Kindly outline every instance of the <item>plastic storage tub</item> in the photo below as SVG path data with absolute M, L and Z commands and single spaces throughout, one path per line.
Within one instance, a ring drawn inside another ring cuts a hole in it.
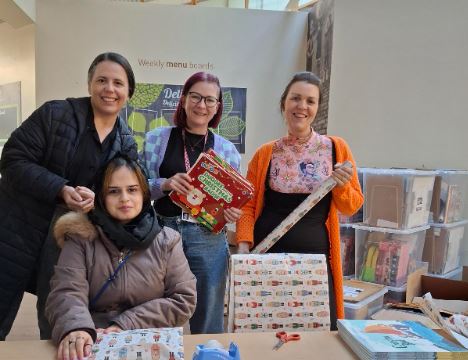
M 468 191 L 468 171 L 450 170 L 437 170 L 435 180 L 431 206 L 432 222 L 437 223 L 450 223 L 462 220 Z
M 461 266 L 445 274 L 433 274 L 429 273 L 425 275 L 429 276 L 436 277 L 453 280 L 462 280 L 463 270 L 463 266 Z
M 429 223 L 430 208 L 433 190 L 434 180 L 436 175 L 435 171 L 425 171 L 406 169 L 378 169 L 362 168 L 364 188 L 364 195 L 365 199 L 363 221 L 366 225 L 371 226 L 401 229 L 407 229 L 422 226 Z
M 387 288 L 388 292 L 385 294 L 384 299 L 384 304 L 389 303 L 405 303 L 406 301 L 406 294 L 407 284 L 402 285 L 404 286 L 399 287 L 395 287 L 387 286 Z
M 351 224 L 340 224 L 340 232 L 341 252 L 342 266 L 343 276 L 350 277 L 354 275 L 355 269 L 355 230 Z
M 423 261 L 427 261 L 429 265 L 428 272 L 436 274 L 445 274 L 459 267 L 461 263 L 461 256 L 460 256 L 463 240 L 465 227 L 468 222 L 468 220 L 464 220 L 458 222 L 446 224 L 431 224 L 431 227 L 427 231 L 423 254 Z
M 344 224 L 361 223 L 363 222 L 363 207 L 361 207 L 354 215 L 348 216 L 338 213 L 339 220 L 340 224 Z M 360 168 L 357 168 L 357 173 L 361 189 L 362 191 L 363 187 L 363 173 Z
M 417 264 L 421 261 L 426 231 L 429 227 L 429 225 L 411 229 L 401 230 L 385 228 L 369 227 L 355 224 L 355 255 L 356 266 L 355 270 L 356 278 L 361 280 L 380 284 L 388 286 L 399 287 L 406 283 L 408 274 L 417 269 Z
M 345 302 L 344 300 L 345 319 L 352 319 L 356 320 L 367 319 L 373 314 L 383 307 L 383 300 L 384 296 L 387 292 L 387 288 L 385 287 L 374 284 L 368 284 L 364 288 L 359 285 L 360 281 L 352 280 L 345 280 L 344 282 Z M 370 295 L 365 297 L 361 301 L 353 302 L 345 300 L 351 298 L 346 294 L 352 293 L 352 288 L 357 289 L 356 293 L 360 293 L 362 291 L 367 291 L 370 285 L 375 287 Z

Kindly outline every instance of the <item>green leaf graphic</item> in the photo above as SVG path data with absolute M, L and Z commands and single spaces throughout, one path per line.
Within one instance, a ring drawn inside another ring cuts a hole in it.
M 227 92 L 223 92 L 223 114 L 222 112 L 223 117 L 229 115 L 233 108 L 233 100 L 232 96 L 231 91 L 225 91 Z
M 132 107 L 137 108 L 146 108 L 158 98 L 164 86 L 163 84 L 144 84 L 138 83 L 135 87 L 135 91 L 133 96 L 129 103 Z
M 138 112 L 134 111 L 135 112 L 132 112 L 128 118 L 128 126 L 135 132 L 140 132 L 144 133 L 146 130 L 146 119 L 144 115 Z
M 169 126 L 169 122 L 163 117 L 165 116 L 161 116 L 150 121 L 149 124 L 149 131 L 154 129 L 155 128 L 165 126 Z
M 234 139 L 241 135 L 245 127 L 245 123 L 240 117 L 236 116 L 230 116 L 223 118 L 218 127 L 217 132 L 220 135 L 228 139 Z
M 138 152 L 141 152 L 143 150 L 144 140 L 144 136 L 140 135 L 134 135 L 134 139 L 137 144 L 138 150 Z

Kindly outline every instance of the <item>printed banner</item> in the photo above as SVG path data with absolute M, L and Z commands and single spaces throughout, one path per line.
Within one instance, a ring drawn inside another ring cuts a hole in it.
M 315 121 L 314 119 L 313 127 L 319 134 L 327 134 L 329 100 L 332 53 L 334 17 L 334 0 L 322 0 L 317 2 L 309 9 L 308 20 L 307 48 L 306 69 L 315 73 L 322 80 L 321 93 L 321 102 Z
M 125 119 L 132 130 L 140 152 L 142 150 L 145 134 L 156 127 L 173 125 L 173 117 L 182 92 L 182 85 L 159 84 L 138 83 L 136 86 L 134 95 L 126 107 L 122 110 L 120 115 Z M 245 153 L 246 108 L 246 88 L 242 88 L 222 87 L 223 105 L 223 109 L 221 122 L 217 128 L 213 129 L 214 132 L 222 136 L 233 143 L 240 153 Z

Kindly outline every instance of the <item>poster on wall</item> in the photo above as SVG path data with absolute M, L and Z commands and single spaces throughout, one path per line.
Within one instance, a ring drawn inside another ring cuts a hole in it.
M 122 109 L 121 116 L 125 119 L 132 130 L 140 152 L 142 150 L 145 134 L 156 127 L 173 125 L 173 117 L 182 92 L 182 85 L 159 84 L 138 83 L 136 86 L 134 95 L 125 108 Z M 246 109 L 246 88 L 222 87 L 223 107 L 222 117 L 218 127 L 211 130 L 232 142 L 240 153 L 245 153 Z
M 309 9 L 308 18 L 307 52 L 306 69 L 318 75 L 322 81 L 321 94 L 321 102 L 319 110 L 313 125 L 315 130 L 321 134 L 326 134 L 327 130 L 330 83 L 333 33 L 334 15 L 333 11 L 334 5 L 334 0 L 322 0 L 317 2 Z
M 12 131 L 16 129 L 21 122 L 21 82 L 15 82 L 6 84 L 0 85 L 0 147 L 2 147 L 8 139 Z

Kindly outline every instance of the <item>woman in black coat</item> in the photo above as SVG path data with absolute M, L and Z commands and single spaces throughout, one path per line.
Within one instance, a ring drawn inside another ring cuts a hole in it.
M 25 291 L 38 294 L 38 316 L 42 339 L 50 338 L 50 328 L 44 316 L 44 308 L 49 289 L 49 281 L 58 257 L 58 250 L 51 236 L 47 236 L 50 224 L 60 215 L 69 210 L 88 212 L 94 207 L 94 193 L 90 188 L 97 170 L 117 153 L 123 153 L 133 159 L 137 159 L 137 148 L 129 129 L 118 114 L 134 92 L 135 80 L 131 66 L 123 56 L 115 53 L 103 53 L 94 60 L 88 71 L 88 91 L 91 97 L 50 101 L 40 107 L 12 133 L 3 149 L 0 166 L 0 340 L 4 340 L 11 328 Z

